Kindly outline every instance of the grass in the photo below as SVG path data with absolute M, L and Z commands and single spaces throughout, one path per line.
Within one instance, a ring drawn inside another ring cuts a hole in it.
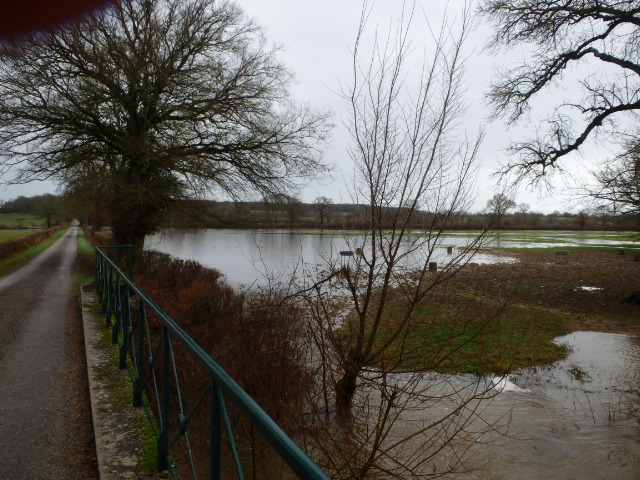
M 80 231 L 77 237 L 77 247 L 78 257 L 76 281 L 76 287 L 79 289 L 81 285 L 92 283 L 95 279 L 95 250 L 91 244 L 84 231 Z
M 414 309 L 407 327 L 378 362 L 399 370 L 425 370 L 449 373 L 505 373 L 516 369 L 551 363 L 564 357 L 566 349 L 553 342 L 554 338 L 575 331 L 595 331 L 639 335 L 640 329 L 640 262 L 635 262 L 631 254 L 619 255 L 617 251 L 576 250 L 565 256 L 558 256 L 550 249 L 523 249 L 513 254 L 519 261 L 509 264 L 499 263 L 468 266 L 447 282 L 436 287 L 429 298 Z M 392 299 L 385 307 L 380 330 L 374 344 L 378 347 L 390 340 L 399 327 L 403 327 L 407 307 Z M 355 327 L 355 318 L 338 332 L 346 343 L 349 327 Z M 392 293 L 391 298 L 401 298 Z
M 34 232 L 24 229 L 18 230 L 0 230 L 0 243 L 12 240 L 23 237 Z
M 11 256 L 4 259 L 0 260 L 0 276 L 4 276 L 14 271 L 34 258 L 45 250 L 66 233 L 67 229 L 64 229 L 59 231 L 44 241 L 27 250 Z
M 0 226 L 10 226 L 17 225 L 27 227 L 44 225 L 46 222 L 46 216 L 38 214 L 12 213 L 6 214 L 0 214 Z
M 475 374 L 504 373 L 520 368 L 549 363 L 564 358 L 567 353 L 566 349 L 552 342 L 554 338 L 568 333 L 564 324 L 562 315 L 542 309 L 515 305 L 505 305 L 498 302 L 488 302 L 480 298 L 465 298 L 448 293 L 435 302 L 436 306 L 429 304 L 418 305 L 412 313 L 410 322 L 400 339 L 392 343 L 381 361 L 400 371 L 436 371 L 442 373 L 471 373 Z M 391 306 L 386 308 L 375 343 L 376 349 L 388 341 L 402 323 L 406 312 L 402 307 Z M 371 335 L 369 325 L 367 335 Z

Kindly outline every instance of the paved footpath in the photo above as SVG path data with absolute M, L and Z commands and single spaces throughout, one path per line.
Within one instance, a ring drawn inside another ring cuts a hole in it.
M 77 405 L 70 399 L 77 387 L 68 374 L 70 369 L 66 338 L 68 334 L 68 309 L 73 298 L 74 264 L 77 253 L 77 228 L 72 228 L 50 248 L 31 262 L 15 272 L 0 279 L 0 480 L 66 479 L 78 477 L 65 457 L 74 443 L 74 430 L 69 419 L 77 414 L 69 405 Z

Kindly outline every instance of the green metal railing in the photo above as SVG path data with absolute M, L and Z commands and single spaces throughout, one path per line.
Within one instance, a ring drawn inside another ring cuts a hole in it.
M 111 328 L 112 343 L 119 346 L 119 369 L 128 369 L 133 381 L 133 406 L 146 407 L 157 438 L 157 470 L 170 470 L 174 479 L 186 472 L 193 478 L 220 479 L 222 471 L 227 479 L 229 464 L 233 465 L 236 478 L 244 479 L 240 449 L 234 436 L 232 423 L 239 424 L 236 418 L 231 418 L 227 404 L 238 414 L 249 420 L 251 424 L 299 479 L 330 479 L 225 371 L 150 298 L 132 281 L 133 257 L 131 246 L 96 247 L 96 266 L 97 292 L 105 314 L 107 327 Z M 196 366 L 204 379 L 197 387 L 198 392 L 193 392 L 193 378 L 180 378 L 185 374 L 177 369 L 177 361 Z M 126 250 L 129 256 L 129 275 L 104 253 L 115 248 Z M 232 460 L 222 465 L 221 456 L 222 448 Z M 186 465 L 178 465 L 178 456 L 172 451 L 180 445 L 180 457 Z M 208 458 L 208 466 L 203 469 L 201 459 L 203 451 Z M 189 399 L 182 393 L 187 388 L 191 389 Z M 203 434 L 204 423 L 209 429 Z

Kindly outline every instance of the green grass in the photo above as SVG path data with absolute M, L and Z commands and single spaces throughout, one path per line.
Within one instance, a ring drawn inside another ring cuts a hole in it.
M 57 232 L 47 239 L 37 245 L 34 246 L 29 249 L 1 260 L 0 261 L 0 276 L 4 276 L 14 271 L 34 258 L 45 250 L 66 233 L 67 229 L 64 229 Z
M 34 226 L 38 226 L 42 225 L 46 223 L 46 216 L 38 214 L 31 214 L 13 213 L 8 214 L 0 214 L 0 225 L 4 226 L 11 225 L 18 225 L 28 227 Z
M 33 231 L 24 229 L 16 230 L 2 229 L 0 232 L 0 243 L 6 242 L 12 240 L 26 236 L 34 232 Z
M 550 363 L 565 357 L 567 353 L 565 348 L 552 342 L 554 338 L 568 333 L 564 326 L 563 314 L 529 306 L 489 304 L 478 298 L 473 299 L 473 308 L 469 308 L 468 299 L 457 297 L 457 306 L 450 304 L 437 306 L 419 305 L 413 312 L 410 325 L 404 329 L 402 337 L 393 342 L 380 360 L 398 371 L 433 371 L 444 373 L 502 374 L 517 369 Z M 386 311 L 374 343 L 374 351 L 389 340 L 401 323 L 405 312 L 403 308 L 389 307 Z M 338 334 L 346 339 L 346 326 Z M 366 336 L 371 336 L 371 325 L 366 327 Z
M 92 283 L 95 279 L 95 250 L 91 244 L 84 231 L 79 231 L 77 238 L 77 247 L 78 257 L 76 281 L 76 287 L 79 289 L 81 285 Z

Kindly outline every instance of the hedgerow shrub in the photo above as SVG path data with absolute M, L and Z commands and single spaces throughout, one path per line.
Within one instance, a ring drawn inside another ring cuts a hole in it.
M 63 226 L 56 226 L 49 229 L 41 231 L 16 239 L 1 243 L 0 244 L 0 259 L 3 259 L 15 254 L 22 252 L 40 243 L 50 237 L 50 236 L 64 228 Z

